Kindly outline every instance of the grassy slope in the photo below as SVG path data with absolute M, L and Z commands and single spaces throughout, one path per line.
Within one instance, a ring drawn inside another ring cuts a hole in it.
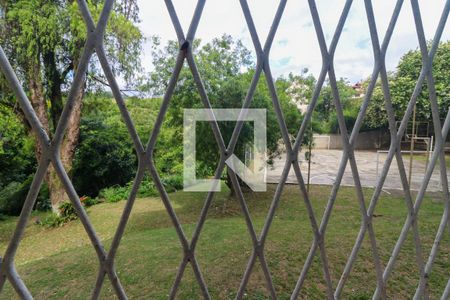
M 17 256 L 18 270 L 36 299 L 88 299 L 94 285 L 98 266 L 94 252 L 80 223 L 76 221 L 58 229 L 47 229 L 30 224 Z M 128 227 L 117 256 L 117 269 L 121 280 L 130 298 L 166 299 L 182 256 L 182 251 L 174 230 L 160 200 L 155 198 L 137 199 Z M 216 195 L 197 248 L 197 257 L 213 299 L 228 299 L 234 297 L 252 249 L 244 220 L 236 203 L 228 201 L 226 207 L 227 192 Z M 280 299 L 288 299 L 296 281 L 312 241 L 312 233 L 304 204 L 296 186 L 286 186 L 266 244 L 266 256 Z M 326 244 L 333 282 L 336 286 L 360 226 L 359 206 L 353 188 L 342 187 L 327 230 Z M 378 240 L 379 251 L 383 262 L 387 262 L 406 215 L 406 210 L 401 194 L 396 196 L 383 193 L 375 213 L 374 225 Z M 417 284 L 417 270 L 411 236 L 409 236 L 388 285 L 388 294 L 395 299 L 411 298 Z M 343 298 L 369 299 L 375 287 L 375 274 L 367 237 L 344 290 Z M 112 204 L 101 204 L 88 209 L 89 214 L 98 233 L 107 249 L 119 219 L 124 202 Z M 171 195 L 172 201 L 186 233 L 191 236 L 204 199 L 204 194 L 179 192 Z M 442 202 L 429 196 L 424 202 L 420 215 L 420 229 L 424 252 L 428 256 L 443 209 Z M 432 298 L 438 298 L 450 276 L 450 240 L 447 231 L 429 281 Z M 323 299 L 325 290 L 320 260 L 317 256 L 306 280 L 301 296 L 310 299 Z M 275 187 L 270 186 L 268 192 L 246 196 L 258 232 L 262 227 Z M 248 299 L 267 299 L 267 294 L 261 269 L 258 263 L 248 285 Z M 192 269 L 188 267 L 178 293 L 179 299 L 201 299 Z M 312 186 L 313 204 L 318 218 L 322 215 L 331 187 Z M 2 254 L 14 226 L 15 218 L 0 223 L 0 249 Z M 101 294 L 103 299 L 110 299 L 114 295 L 107 280 Z M 10 299 L 15 294 L 8 284 L 0 299 Z M 364 191 L 368 198 L 372 191 L 368 189 Z

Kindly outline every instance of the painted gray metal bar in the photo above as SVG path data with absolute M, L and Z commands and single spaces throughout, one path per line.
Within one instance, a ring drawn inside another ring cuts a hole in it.
M 441 300 L 446 300 L 450 298 L 450 278 L 447 283 L 446 287 L 442 295 Z
M 373 21 L 369 23 L 370 31 L 372 38 L 372 42 L 375 61 L 381 61 L 383 64 L 380 74 L 383 93 L 385 101 L 385 106 L 388 117 L 389 127 L 391 138 L 391 147 L 396 148 L 396 153 L 395 155 L 403 189 L 405 198 L 405 202 L 407 206 L 409 214 L 414 215 L 414 204 L 412 200 L 411 192 L 407 177 L 405 168 L 402 156 L 401 149 L 395 146 L 398 145 L 397 136 L 397 132 L 395 116 L 390 94 L 387 73 L 384 63 L 385 63 L 385 53 L 381 53 L 376 26 L 375 24 L 373 10 L 371 5 L 366 5 L 367 17 Z M 421 245 L 417 222 L 412 222 L 416 257 L 416 261 L 420 274 L 423 274 L 424 268 Z M 403 4 L 403 0 L 398 0 L 395 10 L 399 12 Z M 395 27 L 395 22 L 390 22 L 389 27 Z M 428 298 L 427 290 L 425 290 L 424 298 Z M 383 277 L 384 281 L 386 285 L 386 278 Z
M 448 219 L 450 206 L 449 189 L 446 168 L 445 156 L 442 148 L 444 145 L 444 141 L 441 132 L 441 124 L 439 116 L 439 110 L 437 100 L 436 90 L 434 82 L 434 78 L 432 72 L 432 68 L 430 68 L 427 73 L 426 77 L 433 122 L 436 143 L 442 147 L 438 152 L 439 158 L 439 166 L 441 178 L 441 182 L 443 193 L 443 200 L 445 207 L 444 212 L 430 255 L 426 264 L 424 272 L 421 275 L 419 285 L 414 296 L 414 299 L 419 299 L 422 295 L 428 281 L 428 275 L 431 271 L 441 241 L 442 241 L 444 230 L 448 223 Z M 422 56 L 422 64 L 426 64 L 428 61 L 428 50 L 420 12 L 420 8 L 417 0 L 411 0 L 411 2 L 413 9 L 417 35 Z M 450 1 L 447 1 L 447 5 L 444 8 L 444 13 L 447 8 L 447 18 L 450 7 Z M 444 25 L 447 19 L 445 18 Z
M 390 149 L 381 174 L 379 178 L 379 182 L 373 196 L 369 210 L 373 213 L 375 207 L 376 201 L 381 193 L 382 186 L 390 167 L 396 148 L 400 148 L 400 142 L 406 128 L 409 119 L 418 96 L 421 90 L 427 74 L 431 69 L 432 62 L 441 38 L 449 12 L 450 6 L 450 1 L 446 1 L 431 47 L 426 63 L 422 67 L 417 83 L 406 111 L 398 130 L 397 139 L 398 143 L 394 149 L 392 146 Z M 390 273 L 406 238 L 412 223 L 416 221 L 417 214 L 424 196 L 429 179 L 431 176 L 434 165 L 428 165 L 427 173 L 425 174 L 423 182 L 414 204 L 414 212 L 409 214 L 408 215 L 397 242 L 384 272 L 385 281 Z M 375 299 L 379 297 L 379 290 L 376 290 L 373 297 Z M 440 153 L 437 146 L 434 153 L 437 155 Z
M 351 268 L 356 258 L 357 253 L 358 253 L 365 235 L 365 233 L 368 229 L 371 239 L 372 251 L 375 254 L 376 249 L 375 238 L 373 231 L 371 233 L 371 227 L 373 215 L 365 213 L 365 221 L 369 226 L 362 226 L 358 235 L 357 240 L 350 256 L 337 288 L 336 295 L 340 295 L 341 292 L 346 280 L 350 274 Z M 375 19 L 374 19 L 371 1 L 365 1 L 366 11 L 370 29 L 372 42 L 378 44 L 378 40 L 376 32 Z M 385 284 L 382 277 L 380 263 L 376 261 L 375 263 L 377 271 L 377 275 L 378 283 L 377 289 L 382 290 L 382 298 L 386 298 L 384 287 Z M 396 6 L 394 12 L 387 35 L 391 35 L 397 19 L 401 9 L 402 1 L 398 1 Z M 378 56 L 375 56 L 375 64 L 380 64 L 384 67 L 384 60 L 380 60 L 379 54 Z M 381 70 L 382 72 L 383 68 L 382 66 Z M 376 257 L 379 255 L 375 255 Z
M 180 223 L 172 206 L 168 195 L 165 190 L 158 173 L 154 164 L 153 157 L 154 148 L 166 113 L 180 73 L 184 60 L 187 56 L 187 53 L 192 50 L 191 44 L 195 37 L 195 32 L 198 26 L 205 2 L 200 0 L 198 2 L 188 31 L 186 40 L 184 40 L 184 35 L 174 7 L 172 1 L 166 0 L 165 3 L 180 42 L 183 41 L 180 45 L 180 50 L 176 65 L 167 90 L 164 96 L 162 104 L 148 143 L 145 158 L 150 170 L 150 173 L 160 194 L 167 211 L 175 227 L 184 252 L 184 256 L 177 273 L 176 277 L 169 295 L 169 299 L 175 299 L 176 294 L 187 263 L 191 263 L 196 278 L 200 286 L 202 292 L 205 299 L 211 299 L 205 282 L 202 276 L 193 250 L 183 231 Z
M 283 187 L 289 171 L 291 162 L 285 164 L 279 185 L 277 187 L 272 204 L 271 210 L 269 212 L 269 218 L 274 211 L 272 208 L 275 208 L 277 204 L 278 200 L 281 195 Z M 247 268 L 246 272 L 244 276 L 244 279 L 249 278 L 245 276 L 249 274 L 253 265 L 253 257 L 252 257 Z M 306 115 L 305 119 L 309 119 L 312 114 L 312 112 L 313 104 L 307 113 L 307 117 Z M 256 48 L 259 40 L 255 39 L 256 35 L 252 35 L 252 39 L 254 42 Z M 266 221 L 265 227 L 267 232 L 269 225 L 270 227 L 270 218 L 268 223 Z M 300 145 L 299 140 L 300 142 L 301 138 L 296 140 L 296 144 L 297 142 L 299 146 Z M 321 84 L 323 84 L 324 79 L 324 75 L 321 80 Z M 241 292 L 243 291 L 242 286 L 242 284 L 239 291 Z M 305 121 L 302 125 L 302 126 L 307 123 Z M 296 155 L 293 160 L 294 162 L 296 159 Z M 244 14 L 246 14 L 246 12 L 244 9 Z M 300 129 L 300 134 L 302 134 L 301 131 Z M 298 146 L 296 151 L 298 151 Z M 320 93 L 320 87 L 318 90 L 319 90 Z M 318 95 L 318 91 L 316 94 Z
M 313 96 L 298 133 L 295 142 L 293 149 L 293 153 L 298 153 L 306 129 L 310 121 L 328 71 L 331 62 L 328 57 L 322 54 L 322 69 L 320 74 L 314 91 Z M 319 227 L 312 244 L 310 251 L 304 264 L 302 270 L 290 299 L 296 299 L 299 295 L 309 269 L 318 247 L 321 248 L 321 252 L 324 252 L 324 231 L 321 231 Z M 330 45 L 330 54 L 334 54 L 336 48 L 350 9 L 352 4 L 352 0 L 347 0 L 343 9 Z M 308 1 L 312 17 L 316 32 L 318 35 L 323 34 L 321 24 L 316 5 L 314 0 Z M 295 163 L 294 168 L 298 182 L 303 181 L 303 179 L 300 175 L 299 169 Z M 325 276 L 328 276 L 329 271 L 326 267 Z M 288 171 L 287 171 L 283 180 L 284 183 L 286 179 Z M 329 298 L 334 298 L 334 295 L 328 295 Z M 324 263 L 324 270 L 327 265 L 329 263 Z M 303 189 L 304 184 L 299 186 Z M 322 254 L 321 255 L 326 258 L 326 255 Z
M 399 129 L 395 128 L 395 114 L 392 106 L 385 63 L 385 56 L 404 0 L 398 0 L 380 48 L 371 0 L 364 0 L 375 59 L 370 83 L 351 135 L 347 134 L 333 63 L 334 54 L 353 0 L 346 1 L 329 47 L 327 47 L 318 11 L 314 0 L 308 1 L 322 56 L 322 68 L 310 103 L 293 145 L 290 140 L 270 67 L 269 56 L 273 41 L 288 0 L 280 1 L 268 35 L 263 48 L 258 35 L 247 0 L 239 0 L 251 36 L 257 58 L 255 71 L 229 144 L 225 144 L 215 117 L 211 109 L 211 128 L 220 151 L 220 159 L 214 177 L 219 180 L 226 166 L 225 160 L 232 155 L 244 123 L 245 109 L 249 107 L 263 71 L 287 153 L 280 181 L 273 197 L 262 231 L 257 235 L 243 194 L 235 173 L 230 169 L 231 180 L 237 194 L 252 244 L 253 250 L 242 278 L 236 298 L 242 299 L 250 276 L 257 258 L 261 264 L 271 298 L 277 298 L 273 282 L 265 256 L 264 247 L 288 175 L 292 165 L 311 224 L 314 239 L 291 298 L 298 297 L 317 250 L 319 249 L 329 299 L 339 298 L 361 246 L 363 239 L 368 231 L 377 278 L 377 288 L 372 298 L 386 297 L 385 285 L 408 232 L 413 228 L 416 260 L 420 276 L 415 298 L 428 298 L 427 279 L 430 273 L 446 227 L 450 228 L 449 221 L 450 203 L 443 148 L 450 126 L 450 112 L 442 129 L 442 134 L 431 66 L 450 8 L 450 0 L 446 2 L 431 48 L 428 53 L 417 0 L 411 0 L 423 63 L 422 69 Z M 171 0 L 164 0 L 180 45 L 178 56 L 153 129 L 146 148 L 142 144 L 119 89 L 103 46 L 104 32 L 114 1 L 106 0 L 98 22 L 94 24 L 86 2 L 78 0 L 79 7 L 88 30 L 88 36 L 79 66 L 53 140 L 49 138 L 38 119 L 3 51 L 0 46 L 0 66 L 32 127 L 43 150 L 39 165 L 13 235 L 4 256 L 0 261 L 0 293 L 6 280 L 10 282 L 20 297 L 24 299 L 33 299 L 14 266 L 14 257 L 47 169 L 52 163 L 84 227 L 97 254 L 100 266 L 92 297 L 97 300 L 107 274 L 119 299 L 128 298 L 115 272 L 115 257 L 135 202 L 137 192 L 147 170 L 152 177 L 177 234 L 184 254 L 168 298 L 174 300 L 187 264 L 191 264 L 205 300 L 211 298 L 195 255 L 195 249 L 215 193 L 210 191 L 206 197 L 192 240 L 188 240 L 158 174 L 153 160 L 154 148 L 185 60 L 188 64 L 204 107 L 212 108 L 202 79 L 195 62 L 192 46 L 206 0 L 198 0 L 186 37 Z M 138 156 L 138 168 L 129 197 L 123 211 L 109 251 L 105 251 L 81 204 L 78 196 L 60 160 L 59 150 L 75 99 L 81 88 L 90 59 L 95 50 Z M 307 127 L 310 121 L 327 74 L 329 77 L 345 150 L 321 223 L 317 222 L 298 162 L 298 153 Z M 380 177 L 367 209 L 365 203 L 353 148 L 373 93 L 379 75 L 381 80 L 391 134 L 391 145 Z M 350 163 L 361 212 L 361 227 L 354 246 L 335 291 L 332 284 L 325 244 L 325 232 L 348 161 Z M 427 80 L 434 127 L 436 134 L 436 149 L 429 164 L 420 190 L 413 204 L 399 145 L 414 105 L 425 80 Z M 390 259 L 383 272 L 377 249 L 375 234 L 372 227 L 372 216 L 377 203 L 394 155 L 397 159 L 397 163 L 409 213 Z M 441 181 L 443 186 L 445 208 L 426 266 L 423 261 L 417 218 L 423 198 L 437 159 L 440 160 Z M 447 299 L 450 291 L 450 279 L 442 294 L 442 299 Z
M 341 103 L 334 70 L 333 63 L 331 63 L 328 72 L 329 79 L 335 103 L 335 106 L 344 149 L 348 156 L 359 202 L 362 216 L 360 231 L 341 278 L 334 296 L 339 297 L 341 287 L 343 286 L 349 274 L 353 264 L 356 259 L 359 250 L 365 235 L 366 231 L 368 231 L 371 244 L 372 252 L 377 278 L 378 286 L 383 292 L 384 299 L 385 297 L 385 292 L 382 277 L 381 265 L 377 248 L 374 230 L 371 221 L 372 216 L 367 215 L 367 209 L 365 203 L 363 191 L 356 163 L 353 146 L 350 144 Z M 319 44 L 323 56 L 328 54 L 324 34 L 321 35 L 322 31 L 318 31 Z M 334 61 L 332 57 L 329 57 L 330 61 Z
M 0 292 L 1 292 L 7 278 L 10 281 L 18 294 L 24 299 L 31 299 L 32 297 L 25 285 L 16 271 L 14 265 L 14 257 L 19 245 L 20 240 L 23 235 L 43 180 L 48 167 L 50 163 L 50 154 L 48 150 L 50 143 L 50 139 L 40 123 L 9 62 L 2 48 L 0 46 L 0 65 L 2 73 L 4 74 L 15 94 L 23 111 L 30 123 L 38 139 L 42 146 L 43 151 L 39 166 L 29 190 L 16 227 L 5 254 L 1 260 L 0 277 Z
M 144 177 L 145 171 L 142 165 L 142 158 L 144 153 L 144 149 L 123 99 L 121 92 L 107 59 L 101 39 L 96 45 L 95 49 L 101 65 L 120 111 L 122 117 L 132 140 L 138 157 L 138 170 L 129 196 L 121 217 L 107 256 L 104 261 L 97 277 L 95 288 L 93 292 L 92 298 L 97 299 L 99 298 L 105 275 L 116 274 L 115 270 L 114 259 L 130 215 L 134 204 L 139 187 Z M 85 3 L 81 3 L 83 13 L 83 17 L 90 31 L 95 31 L 95 25 Z M 126 299 L 126 294 L 121 290 L 117 291 L 119 298 Z M 111 280 L 116 280 L 114 276 L 110 277 Z
M 3 50 L 1 63 L 3 71 L 13 89 L 19 102 L 27 117 L 30 121 L 36 134 L 44 153 L 26 200 L 14 234 L 6 251 L 2 266 L 6 276 L 22 298 L 31 299 L 31 295 L 24 284 L 16 272 L 13 263 L 15 254 L 33 206 L 40 188 L 40 186 L 49 166 L 50 160 L 68 195 L 74 207 L 97 254 L 100 263 L 105 258 L 105 253 L 102 245 L 94 230 L 70 180 L 65 171 L 59 156 L 59 151 L 62 140 L 68 121 L 73 109 L 73 104 L 80 89 L 96 41 L 102 37 L 112 6 L 112 1 L 106 1 L 98 22 L 97 30 L 89 32 L 84 51 L 65 106 L 55 132 L 54 139 L 50 142 L 36 116 L 34 111 L 30 111 L 30 104 L 5 56 Z M 117 291 L 122 289 L 119 282 L 113 285 Z M 4 279 L 0 279 L 0 287 L 2 288 L 4 283 Z M 115 273 L 110 275 L 114 277 Z
M 337 178 L 323 218 L 321 229 L 325 232 L 326 227 L 336 196 L 345 167 L 349 158 L 348 151 L 346 151 L 343 156 Z M 358 133 L 371 96 L 379 67 L 376 64 L 373 72 L 372 81 L 362 107 L 358 116 L 358 119 L 354 127 L 349 143 L 349 145 L 352 145 Z M 308 258 L 293 294 L 293 298 L 298 296 L 299 290 L 305 278 L 316 249 L 318 245 L 313 244 Z M 318 14 L 315 3 L 311 3 L 310 6 L 316 30 L 319 40 L 319 45 L 321 45 L 321 49 L 326 49 L 325 41 L 321 37 L 323 34 L 320 24 L 320 20 Z M 332 56 L 328 57 L 326 52 L 322 52 L 324 62 L 332 60 Z M 345 270 L 341 279 L 340 284 L 342 285 L 346 277 L 346 273 Z M 339 298 L 340 289 L 339 284 L 334 296 Z M 380 279 L 380 271 L 378 271 L 378 281 L 379 285 L 383 285 Z M 374 234 L 372 234 L 372 246 L 374 249 Z M 390 36 L 389 31 L 386 36 L 388 42 L 390 37 Z M 356 257 L 356 252 L 354 251 L 350 257 Z M 350 260 L 350 264 L 347 264 L 347 270 L 350 270 L 351 262 Z M 367 225 L 362 224 L 362 228 Z M 335 99 L 337 95 L 335 90 Z M 354 171 L 355 167 L 353 167 Z M 374 254 L 375 258 L 376 254 Z
M 283 115 L 271 73 L 268 57 L 270 48 L 262 49 L 248 5 L 246 1 L 241 1 L 241 5 L 247 22 L 257 56 L 259 59 L 263 59 L 263 70 L 266 76 L 266 81 L 270 91 L 274 108 L 279 124 L 284 142 L 286 146 L 287 158 L 283 172 L 287 173 L 292 162 L 292 147 Z M 267 264 L 264 258 L 264 249 L 265 241 L 281 196 L 281 189 L 277 189 L 279 191 L 275 194 L 264 225 L 258 241 L 258 248 L 255 247 L 247 265 L 247 267 L 237 295 L 238 299 L 242 298 L 245 288 L 257 257 L 257 255 L 260 259 L 264 274 L 269 284 L 269 288 L 272 294 L 272 298 L 274 298 L 274 291 L 270 274 Z M 281 1 L 276 14 L 274 22 L 277 22 L 276 26 L 272 25 L 268 40 L 272 42 L 274 31 L 272 30 L 277 28 L 282 16 L 286 3 L 285 1 Z M 326 279 L 329 292 L 331 293 L 332 288 L 328 270 L 326 257 L 322 256 L 325 269 Z M 310 213 L 310 218 L 314 224 L 315 219 L 311 208 Z M 285 179 L 280 181 L 278 188 L 283 186 Z M 323 250 L 322 254 L 326 253 Z M 240 186 L 238 188 L 240 193 Z

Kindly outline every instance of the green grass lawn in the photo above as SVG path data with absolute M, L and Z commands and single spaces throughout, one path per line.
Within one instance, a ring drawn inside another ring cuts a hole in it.
M 96 256 L 80 223 L 76 220 L 60 228 L 51 229 L 33 224 L 37 218 L 43 218 L 42 214 L 33 216 L 18 252 L 17 261 L 18 271 L 36 299 L 87 299 L 92 292 L 98 270 Z M 166 299 L 182 257 L 182 249 L 162 203 L 158 198 L 146 198 L 137 200 L 117 256 L 117 272 L 130 299 Z M 252 248 L 244 219 L 236 201 L 228 199 L 228 191 L 216 194 L 196 250 L 200 266 L 213 299 L 229 299 L 234 298 Z M 307 213 L 297 186 L 289 185 L 285 189 L 267 240 L 266 255 L 279 298 L 288 300 L 312 242 L 312 234 Z M 361 218 L 354 188 L 342 186 L 327 230 L 326 244 L 333 283 L 336 286 L 359 229 Z M 387 262 L 407 214 L 402 194 L 397 192 L 391 194 L 383 193 L 375 213 L 374 224 L 379 250 L 383 263 Z M 418 282 L 418 276 L 411 234 L 405 244 L 388 283 L 388 294 L 391 299 L 406 299 L 412 297 Z M 342 296 L 346 299 L 370 299 L 375 288 L 376 280 L 369 244 L 366 238 Z M 105 203 L 88 208 L 89 216 L 107 249 L 114 233 L 125 201 L 117 203 Z M 421 210 L 419 224 L 424 253 L 428 257 L 443 210 L 443 203 L 438 196 L 428 195 Z M 205 193 L 176 192 L 170 195 L 175 209 L 187 234 L 191 236 L 204 200 Z M 440 297 L 450 275 L 450 238 L 447 230 L 431 274 L 429 286 L 432 300 Z M 326 286 L 323 278 L 320 258 L 316 257 L 301 294 L 301 298 L 316 299 L 325 299 Z M 267 193 L 247 194 L 247 200 L 257 231 L 261 229 L 276 186 L 269 186 Z M 268 299 L 263 273 L 258 263 L 248 285 L 247 299 Z M 188 266 L 178 293 L 178 299 L 200 299 L 201 295 L 191 268 Z M 313 186 L 311 191 L 314 208 L 319 219 L 322 215 L 330 190 L 329 186 Z M 3 254 L 17 218 L 10 218 L 0 223 L 0 249 Z M 102 292 L 102 299 L 114 299 L 114 294 L 107 279 Z M 14 292 L 8 283 L 0 299 L 14 299 Z M 365 189 L 367 199 L 371 195 L 372 189 Z
M 425 163 L 425 164 L 431 160 L 431 158 L 430 156 L 427 160 L 427 156 L 424 152 L 423 154 L 415 154 L 413 155 L 413 159 L 421 162 Z M 450 155 L 445 155 L 445 160 L 447 169 L 448 168 L 450 168 Z M 402 155 L 404 160 L 409 162 L 410 156 L 410 155 L 406 153 Z M 434 170 L 438 170 L 440 165 L 439 158 L 436 162 L 436 169 Z

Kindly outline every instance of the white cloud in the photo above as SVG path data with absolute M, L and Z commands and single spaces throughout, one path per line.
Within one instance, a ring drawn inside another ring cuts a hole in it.
M 271 50 L 270 57 L 273 75 L 277 76 L 291 72 L 298 73 L 306 66 L 317 77 L 321 67 L 321 56 L 307 1 L 288 1 L 287 5 Z M 370 75 L 373 67 L 373 55 L 365 9 L 363 0 L 354 1 L 336 51 L 335 62 L 336 76 L 345 77 L 354 82 Z M 238 0 L 230 1 L 207 0 L 196 36 L 206 42 L 225 33 L 242 40 L 249 49 L 253 50 L 253 44 Z M 394 70 L 402 54 L 418 46 L 413 17 L 409 1 L 405 1 L 387 54 L 386 63 L 388 70 Z M 163 1 L 138 0 L 142 22 L 140 26 L 146 36 L 159 35 L 163 42 L 177 38 Z M 262 45 L 269 31 L 279 0 L 248 0 L 249 4 Z M 330 42 L 345 2 L 344 0 L 318 0 L 317 5 L 327 42 Z M 426 37 L 432 40 L 445 0 L 421 0 L 420 4 Z M 395 0 L 378 0 L 373 2 L 376 21 L 381 42 L 388 25 L 395 4 Z M 186 34 L 197 0 L 173 0 L 174 5 Z M 145 46 L 143 57 L 147 69 L 151 69 L 149 45 Z M 450 31 L 445 29 L 443 40 L 450 39 Z

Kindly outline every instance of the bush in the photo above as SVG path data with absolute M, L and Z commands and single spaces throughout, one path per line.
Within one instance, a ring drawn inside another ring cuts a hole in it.
M 180 190 L 182 190 L 184 185 L 183 184 L 183 176 L 179 175 L 170 175 L 163 178 L 162 177 L 162 182 L 167 192 L 174 192 Z
M 175 192 L 179 190 L 183 189 L 183 176 L 179 175 L 169 175 L 161 178 L 161 181 L 167 193 Z M 139 197 L 150 197 L 159 196 L 159 193 L 155 186 L 154 181 L 150 178 L 145 178 L 141 184 L 138 194 Z M 130 182 L 129 185 L 130 191 L 132 186 L 133 182 Z
M 64 220 L 69 221 L 74 220 L 78 218 L 75 208 L 70 202 L 66 202 L 62 204 L 58 208 L 60 213 L 59 217 L 63 218 Z
M 40 224 L 44 226 L 51 227 L 60 227 L 69 222 L 78 219 L 78 216 L 74 207 L 70 202 L 64 202 L 59 208 L 59 215 L 53 213 L 44 219 Z
M 159 195 L 157 190 L 152 180 L 148 178 L 147 178 L 142 181 L 140 188 L 138 192 L 138 197 L 150 197 Z M 129 185 L 130 189 L 130 191 L 133 183 L 134 182 L 130 182 Z
M 105 121 L 101 119 L 94 119 L 85 118 L 81 120 L 79 148 L 77 148 L 73 165 L 73 179 L 75 187 L 80 194 L 96 197 L 102 189 L 115 185 L 122 186 L 126 184 L 133 178 L 133 174 L 136 167 L 136 157 L 133 150 L 132 144 L 125 130 L 118 123 L 109 124 Z
M 97 198 L 93 198 L 86 196 L 84 196 L 79 199 L 84 207 L 89 207 L 97 204 L 102 202 Z
M 35 209 L 39 211 L 48 211 L 52 209 L 51 203 L 49 195 L 49 191 L 48 187 L 46 183 L 43 183 L 35 205 Z
M 0 213 L 2 214 L 15 216 L 19 215 L 21 211 L 32 182 L 33 178 L 34 177 L 30 176 L 23 183 L 15 182 L 11 182 L 4 188 L 0 192 Z M 47 186 L 43 184 L 37 198 L 36 203 L 34 208 L 41 211 L 47 210 L 51 208 Z
M 99 197 L 105 199 L 106 202 L 108 202 L 112 203 L 127 199 L 129 195 L 129 187 L 127 186 L 123 187 L 119 186 L 114 186 L 112 187 L 106 188 L 100 191 Z
M 119 201 L 128 199 L 130 193 L 134 182 L 130 182 L 125 186 L 114 186 L 106 188 L 101 190 L 99 194 L 99 198 L 105 199 L 106 202 L 114 203 Z M 172 175 L 161 178 L 161 180 L 165 188 L 167 193 L 175 192 L 183 188 L 183 177 L 180 175 Z M 138 191 L 137 197 L 154 197 L 159 195 L 159 194 L 154 184 L 153 180 L 149 178 L 145 178 L 142 182 Z
M 14 109 L 8 105 L 0 105 L 0 192 L 11 183 L 16 182 L 22 183 L 33 173 L 36 166 L 36 160 L 34 152 L 35 149 L 33 137 L 27 133 L 27 131 L 23 123 L 17 115 Z
M 8 215 L 18 215 L 20 212 L 23 205 L 24 200 L 18 201 L 14 196 L 21 190 L 22 184 L 15 182 L 10 182 L 0 193 L 0 213 Z

